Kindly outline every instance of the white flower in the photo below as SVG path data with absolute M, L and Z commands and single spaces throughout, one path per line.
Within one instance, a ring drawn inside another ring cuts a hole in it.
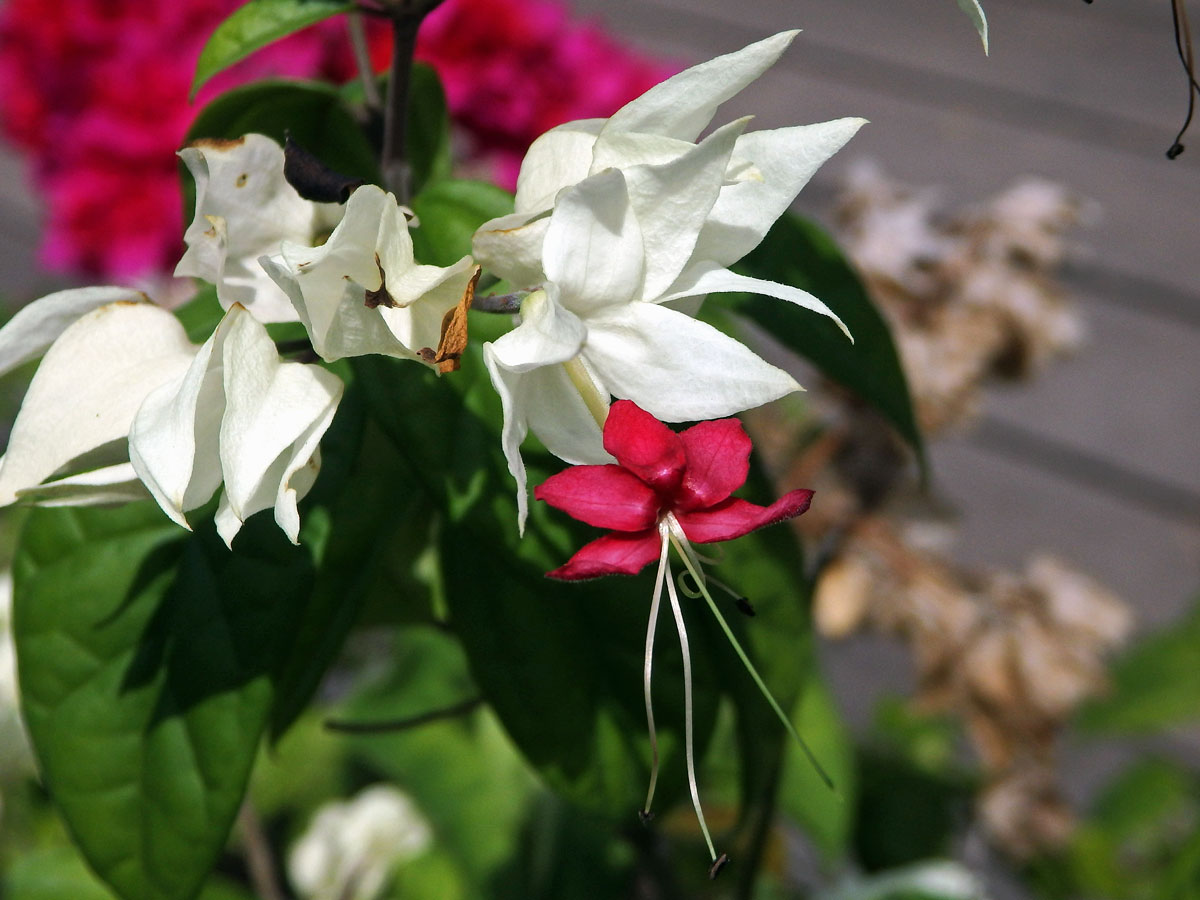
M 350 802 L 330 804 L 322 808 L 289 854 L 288 871 L 295 890 L 310 900 L 374 900 L 381 892 L 395 867 L 420 855 L 433 841 L 430 826 L 409 797 L 392 786 L 376 785 L 365 790 Z
M 709 125 L 718 107 L 756 79 L 776 61 L 798 32 L 789 30 L 677 74 L 626 105 L 609 119 L 576 120 L 551 130 L 534 141 L 521 166 L 513 214 L 483 224 L 474 238 L 474 255 L 487 268 L 521 287 L 533 287 L 543 282 L 542 245 L 548 228 L 547 211 L 553 208 L 560 191 L 610 167 L 623 169 L 671 162 L 692 151 L 697 136 Z M 690 251 L 694 264 L 706 263 L 718 269 L 731 264 L 754 248 L 823 162 L 844 145 L 865 121 L 859 118 L 846 118 L 823 123 L 753 132 L 738 136 L 728 160 L 721 189 Z
M 356 189 L 347 202 L 344 218 L 321 248 L 285 242 L 277 255 L 260 259 L 261 266 L 289 298 L 308 332 L 316 353 L 327 361 L 372 353 L 436 363 L 442 343 L 444 320 L 470 293 L 477 270 L 469 256 L 446 268 L 416 264 L 405 215 L 392 194 L 370 184 Z
M 22 500 L 52 505 L 100 503 L 145 498 L 146 494 L 128 461 L 126 438 L 135 413 L 148 393 L 186 370 L 196 352 L 177 319 L 139 293 L 119 288 L 90 288 L 53 294 L 22 309 L 0 332 L 0 374 L 45 352 L 14 422 L 7 450 L 0 464 L 0 507 Z
M 790 286 L 744 277 L 693 255 L 722 186 L 728 160 L 744 122 L 734 122 L 668 163 L 607 170 L 560 192 L 544 238 L 545 287 L 524 300 L 521 326 L 485 348 L 485 359 L 505 409 L 504 450 L 518 487 L 519 519 L 523 524 L 526 504 L 525 473 L 518 447 L 530 426 L 551 452 L 570 463 L 600 463 L 609 459 L 601 446 L 599 426 L 610 395 L 631 400 L 661 421 L 682 421 L 723 417 L 766 403 L 800 388 L 789 374 L 767 363 L 737 341 L 669 304 L 711 291 L 749 291 L 778 297 L 839 320 L 817 298 Z
M 235 140 L 200 140 L 178 152 L 196 182 L 196 217 L 183 235 L 188 248 L 175 269 L 176 276 L 196 276 L 216 285 L 219 300 L 226 309 L 239 302 L 263 322 L 295 321 L 297 316 L 286 294 L 277 287 L 257 263 L 260 255 L 277 253 L 284 239 L 311 247 L 339 221 L 341 209 L 337 204 L 318 204 L 302 198 L 284 177 L 284 152 L 276 142 L 260 134 L 249 134 Z
M 192 345 L 177 318 L 136 291 L 108 287 L 59 292 L 28 305 L 0 331 L 0 374 L 45 352 L 14 422 L 6 454 L 0 460 L 0 507 L 20 500 L 45 505 L 74 505 L 121 502 L 153 497 L 173 520 L 187 527 L 184 513 L 205 503 L 222 483 L 225 487 L 216 518 L 219 533 L 229 543 L 249 514 L 274 506 L 277 523 L 294 543 L 299 535 L 298 500 L 308 492 L 319 468 L 318 442 L 331 421 L 344 387 L 337 377 L 319 366 L 282 362 L 263 325 L 235 303 L 204 346 Z
M 818 167 L 857 131 L 864 120 L 854 119 L 744 134 L 749 118 L 731 122 L 695 143 L 719 107 L 773 64 L 797 33 L 785 32 L 684 72 L 651 89 L 608 119 L 568 123 L 538 138 L 522 164 L 514 214 L 485 223 L 474 236 L 475 255 L 492 271 L 522 287 L 542 287 L 523 302 L 521 326 L 484 349 L 486 362 L 505 409 L 504 450 L 518 487 L 519 520 L 525 522 L 525 470 L 517 448 L 531 428 L 551 452 L 570 463 L 605 462 L 599 427 L 610 395 L 630 399 L 663 422 L 728 416 L 800 389 L 790 375 L 766 363 L 738 342 L 688 315 L 708 292 L 748 292 L 777 297 L 840 321 L 820 300 L 795 287 L 738 275 L 727 268 L 756 246 Z
M 254 513 L 273 506 L 277 523 L 294 544 L 298 541 L 299 525 L 298 502 L 312 486 L 320 465 L 318 443 L 332 420 L 344 386 L 335 375 L 316 365 L 282 361 L 263 324 L 235 303 L 183 373 L 150 394 L 141 405 L 129 431 L 129 455 L 134 468 L 163 510 L 178 524 L 189 528 L 184 513 L 204 504 L 219 486 L 224 485 L 216 516 L 217 531 L 229 545 L 245 520 Z

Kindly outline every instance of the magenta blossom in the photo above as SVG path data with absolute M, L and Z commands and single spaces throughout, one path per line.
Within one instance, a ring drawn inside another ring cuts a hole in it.
M 556 579 L 577 580 L 612 574 L 634 574 L 661 555 L 662 526 L 696 544 L 735 539 L 762 527 L 798 516 L 810 506 L 812 490 L 792 490 L 767 508 L 730 496 L 747 479 L 752 443 L 739 421 L 732 418 L 700 423 L 678 434 L 630 401 L 618 400 L 611 406 L 603 431 L 604 448 L 618 461 L 616 465 L 577 465 L 549 478 L 535 490 L 535 497 L 588 524 L 613 530 L 580 549 L 565 565 L 547 574 Z
M 716 852 L 701 809 L 695 773 L 692 725 L 692 686 L 690 652 L 683 614 L 667 557 L 673 545 L 697 588 L 691 596 L 703 596 L 748 671 L 785 726 L 820 772 L 828 780 L 753 666 L 709 594 L 708 579 L 691 544 L 729 540 L 803 513 L 810 505 L 812 490 L 793 490 L 769 506 L 758 506 L 730 495 L 746 481 L 752 443 L 737 419 L 705 421 L 677 434 L 630 400 L 617 400 L 610 408 L 603 427 L 603 446 L 618 462 L 614 465 L 577 465 L 549 478 L 535 490 L 535 497 L 590 525 L 613 530 L 583 547 L 565 564 L 547 575 L 568 582 L 612 574 L 634 574 L 656 559 L 659 563 L 646 636 L 643 686 L 652 755 L 650 782 L 642 817 L 648 819 L 657 777 L 658 751 L 651 697 L 652 656 L 658 613 L 665 585 L 682 650 L 685 710 L 685 753 L 692 802 L 713 862 L 709 877 L 714 877 L 728 859 Z

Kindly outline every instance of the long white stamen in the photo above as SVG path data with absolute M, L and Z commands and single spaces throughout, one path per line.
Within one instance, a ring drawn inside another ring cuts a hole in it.
M 673 578 L 667 576 L 666 584 L 680 642 L 683 662 L 685 701 L 685 751 L 689 786 L 696 815 L 712 859 L 715 863 L 717 856 L 701 807 L 695 773 L 693 738 L 693 713 L 690 651 L 686 629 L 676 591 Z
M 734 634 L 709 592 L 699 566 L 694 563 L 694 553 L 686 536 L 674 516 L 668 513 L 666 518 L 670 532 L 670 539 L 693 578 L 724 633 L 751 677 L 787 731 L 798 745 L 827 787 L 838 793 L 831 778 L 819 762 L 811 749 L 797 731 L 768 688 Z M 674 600 L 673 586 L 669 584 L 671 596 Z
M 660 526 L 661 550 L 659 564 L 649 617 L 646 637 L 644 667 L 644 694 L 646 713 L 652 756 L 652 763 L 648 791 L 643 810 L 643 814 L 649 814 L 655 791 L 659 765 L 659 753 L 653 709 L 651 688 L 653 649 L 663 587 L 668 569 L 669 542 L 666 529 Z

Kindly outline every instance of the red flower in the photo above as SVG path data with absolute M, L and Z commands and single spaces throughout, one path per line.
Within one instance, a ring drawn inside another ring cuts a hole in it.
M 752 443 L 737 419 L 704 421 L 677 434 L 629 400 L 617 400 L 610 408 L 603 429 L 604 448 L 618 461 L 615 465 L 576 465 L 544 481 L 534 496 L 586 523 L 612 531 L 584 546 L 564 565 L 547 575 L 564 580 L 579 580 L 611 574 L 634 574 L 657 558 L 658 572 L 650 606 L 643 672 L 643 687 L 652 755 L 650 781 L 641 816 L 648 821 L 658 776 L 658 747 L 651 695 L 653 649 L 661 599 L 665 588 L 679 637 L 683 663 L 685 720 L 685 753 L 691 799 L 713 863 L 708 874 L 714 878 L 729 858 L 717 854 L 703 814 L 696 777 L 692 722 L 692 683 L 690 651 L 683 611 L 668 562 L 669 550 L 673 545 L 695 583 L 696 595 L 704 599 L 747 670 L 784 725 L 831 788 L 831 782 L 765 684 L 719 610 L 707 586 L 709 581 L 732 594 L 732 590 L 703 574 L 701 559 L 690 545 L 733 539 L 803 513 L 810 505 L 812 490 L 793 490 L 769 506 L 759 506 L 731 496 L 747 479 Z
M 689 542 L 706 543 L 733 539 L 765 526 L 798 516 L 808 508 L 813 491 L 793 490 L 766 508 L 730 495 L 747 480 L 751 442 L 737 418 L 702 422 L 677 434 L 629 400 L 618 400 L 612 405 L 604 426 L 604 448 L 618 460 L 616 465 L 577 465 L 549 478 L 535 490 L 535 497 L 586 523 L 613 531 L 584 546 L 564 565 L 547 574 L 555 579 L 578 580 L 613 574 L 633 574 L 659 558 L 663 542 L 678 529 Z

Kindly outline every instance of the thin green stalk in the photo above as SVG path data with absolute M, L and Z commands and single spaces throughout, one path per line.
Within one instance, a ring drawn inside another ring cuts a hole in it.
M 689 554 L 673 532 L 670 539 L 695 581 L 717 621 L 749 674 L 785 728 L 800 748 L 828 788 L 838 794 L 838 792 L 832 780 L 805 741 L 796 730 L 790 719 L 777 702 L 739 642 L 707 589 L 704 578 L 693 564 Z

